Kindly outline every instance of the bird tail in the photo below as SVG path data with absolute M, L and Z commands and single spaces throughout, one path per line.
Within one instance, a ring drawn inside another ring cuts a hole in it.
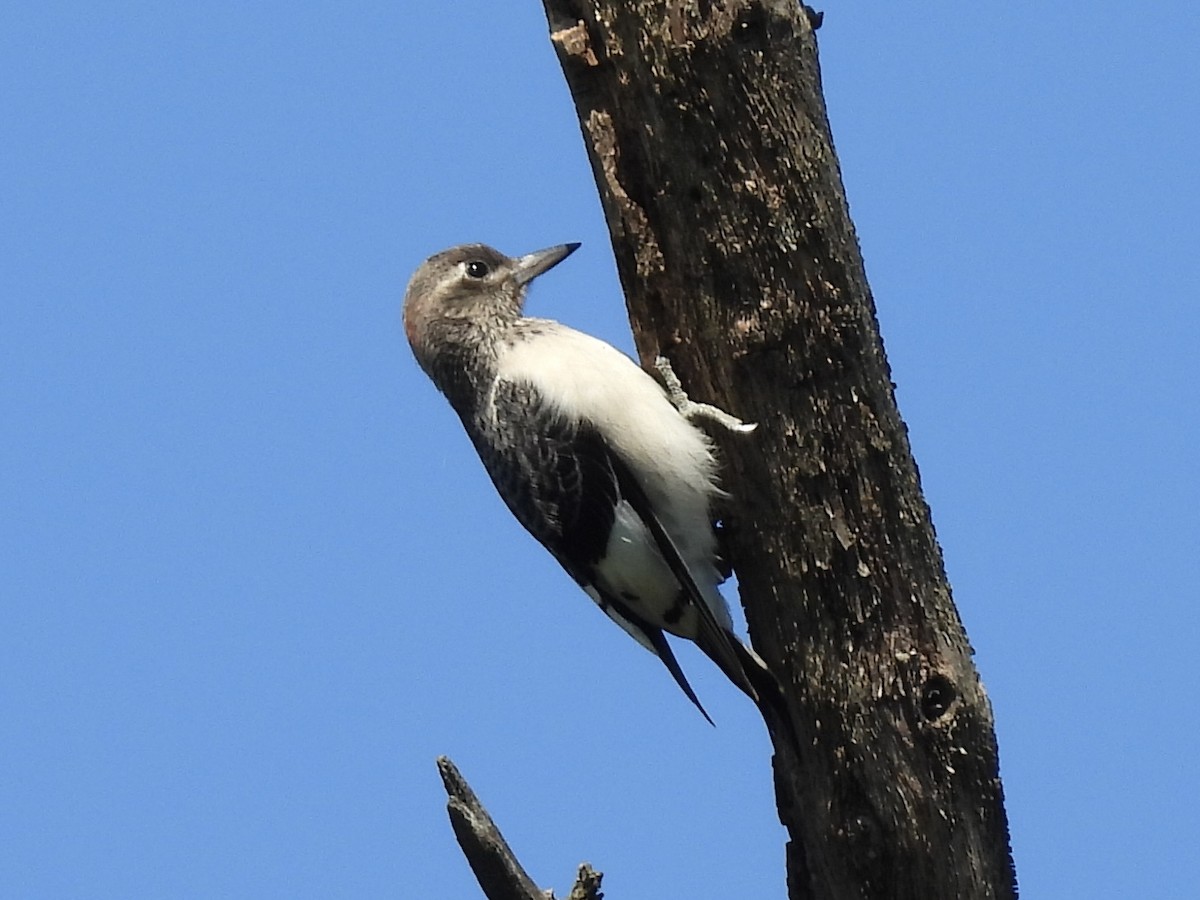
M 700 648 L 722 671 L 733 683 L 757 704 L 763 702 L 764 696 L 779 690 L 778 685 L 766 665 L 758 655 L 730 632 L 722 629 L 722 633 L 714 640 L 710 640 L 711 635 L 702 630 L 695 640 Z
M 730 632 L 726 632 L 720 646 L 710 649 L 706 640 L 697 642 L 703 652 L 723 671 L 726 676 L 756 704 L 770 732 L 774 735 L 783 732 L 798 749 L 798 740 L 780 683 L 759 655 Z
M 653 645 L 653 649 L 684 693 L 700 712 L 710 725 L 715 727 L 715 723 L 704 708 L 684 674 L 670 646 L 661 630 L 652 628 L 645 628 L 645 633 Z

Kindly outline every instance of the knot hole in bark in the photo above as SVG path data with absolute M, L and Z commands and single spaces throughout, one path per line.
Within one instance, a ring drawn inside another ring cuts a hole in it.
M 925 719 L 931 722 L 935 722 L 947 714 L 958 695 L 954 685 L 950 680 L 940 673 L 933 673 L 922 687 L 920 701 L 921 712 Z
M 761 46 L 766 43 L 767 33 L 767 13 L 765 7 L 760 5 L 750 5 L 742 7 L 739 11 L 733 27 L 731 36 L 735 44 L 742 46 L 750 45 L 755 46 Z

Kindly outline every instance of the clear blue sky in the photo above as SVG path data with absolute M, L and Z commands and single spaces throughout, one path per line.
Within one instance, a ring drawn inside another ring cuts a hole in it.
M 422 258 L 450 244 L 483 239 L 513 254 L 575 239 L 585 247 L 537 286 L 531 308 L 631 347 L 602 216 L 572 108 L 536 1 L 456 4 L 24 4 L 7 8 L 0 46 L 0 897 L 477 897 L 449 829 L 433 758 L 447 753 L 461 765 L 540 884 L 565 888 L 581 859 L 602 868 L 612 898 L 783 896 L 783 862 L 762 727 L 743 698 L 692 651 L 681 657 L 719 727 L 708 727 L 651 657 L 605 620 L 502 508 L 451 412 L 413 364 L 397 319 L 405 281 Z M 1192 897 L 1200 875 L 1200 792 L 1195 763 L 1200 530 L 1198 471 L 1200 17 L 1195 4 L 1068 3 L 829 5 L 820 41 L 830 115 L 901 401 L 962 614 L 994 705 L 1016 858 L 1025 898 Z

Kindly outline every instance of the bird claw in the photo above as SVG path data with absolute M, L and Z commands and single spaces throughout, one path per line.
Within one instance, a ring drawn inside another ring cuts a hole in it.
M 693 402 L 686 394 L 678 377 L 674 372 L 669 360 L 663 356 L 658 356 L 655 361 L 655 368 L 664 384 L 668 398 L 684 418 L 694 423 L 700 420 L 710 421 L 730 431 L 747 434 L 758 428 L 757 423 L 747 423 L 717 407 L 709 404 Z

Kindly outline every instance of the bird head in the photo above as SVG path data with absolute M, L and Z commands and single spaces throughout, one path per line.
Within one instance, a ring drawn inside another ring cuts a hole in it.
M 484 244 L 466 244 L 443 251 L 429 258 L 415 271 L 406 291 L 403 312 L 405 332 L 418 361 L 428 370 L 439 354 L 464 350 L 469 344 L 485 342 L 492 335 L 497 336 L 521 315 L 529 282 L 564 259 L 578 247 L 579 243 L 568 243 L 547 248 L 521 257 L 511 258 Z

